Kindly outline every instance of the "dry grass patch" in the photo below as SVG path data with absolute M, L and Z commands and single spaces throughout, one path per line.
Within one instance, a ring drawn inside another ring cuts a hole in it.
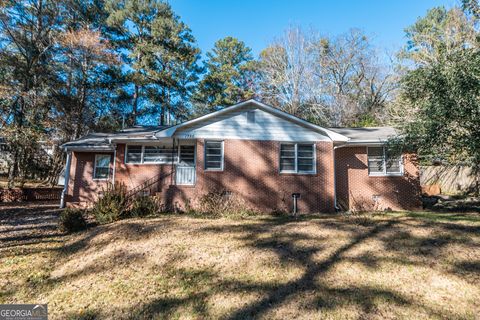
M 5 230 L 1 230 L 2 244 L 0 251 L 0 303 L 29 302 L 47 302 L 52 319 L 77 318 L 140 319 L 159 318 L 195 319 L 218 318 L 232 319 L 257 318 L 271 319 L 300 318 L 306 319 L 411 318 L 443 318 L 474 319 L 480 312 L 480 251 L 480 218 L 478 214 L 431 214 L 423 213 L 395 213 L 358 219 L 339 216 L 317 215 L 298 218 L 260 217 L 241 220 L 195 218 L 186 216 L 166 216 L 149 219 L 130 219 L 98 227 L 73 235 L 54 234 L 49 237 L 16 239 L 11 234 L 26 228 L 30 215 L 9 216 Z

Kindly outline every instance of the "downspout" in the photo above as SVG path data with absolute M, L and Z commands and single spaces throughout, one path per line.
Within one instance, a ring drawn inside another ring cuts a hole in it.
M 341 210 L 340 209 L 337 204 L 337 198 L 336 179 L 337 178 L 336 171 L 336 156 L 335 151 L 338 147 L 339 146 L 334 146 L 333 149 L 333 165 L 334 187 L 334 208 L 337 212 Z
M 334 169 L 333 167 L 334 175 L 334 207 L 337 212 L 342 210 L 341 209 L 337 203 L 337 191 L 336 184 L 337 186 L 336 179 L 337 178 L 336 171 L 336 152 L 335 154 L 336 149 L 341 148 L 345 146 L 345 144 L 341 144 L 343 145 L 335 146 L 334 145 L 333 152 L 333 163 Z
M 68 189 L 70 173 L 71 163 L 72 152 L 70 151 L 66 148 L 67 156 L 65 169 L 64 186 L 63 190 L 62 191 L 60 204 L 60 208 L 64 208 L 65 206 L 65 197 Z
M 116 167 L 116 159 L 117 149 L 117 145 L 115 144 L 113 144 L 114 150 L 113 168 L 112 177 L 112 186 L 115 187 L 115 183 Z

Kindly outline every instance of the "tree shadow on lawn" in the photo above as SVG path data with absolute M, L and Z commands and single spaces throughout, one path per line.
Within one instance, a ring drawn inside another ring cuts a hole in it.
M 442 248 L 452 244 L 458 244 L 478 250 L 478 240 L 480 226 L 438 221 L 426 218 L 386 216 L 388 219 L 373 219 L 367 223 L 357 224 L 348 219 L 331 216 L 307 216 L 296 219 L 285 217 L 252 219 L 247 222 L 206 224 L 195 229 L 199 236 L 206 235 L 230 234 L 248 248 L 274 253 L 280 262 L 302 268 L 302 275 L 287 282 L 264 281 L 260 282 L 226 278 L 220 273 L 207 268 L 187 269 L 177 267 L 177 261 L 171 262 L 171 270 L 167 270 L 166 280 L 175 282 L 172 286 L 179 286 L 184 294 L 177 296 L 161 296 L 134 307 L 118 311 L 126 318 L 143 318 L 160 317 L 167 318 L 190 311 L 200 318 L 212 318 L 209 302 L 216 294 L 227 295 L 256 294 L 259 298 L 254 301 L 238 307 L 224 316 L 228 319 L 241 319 L 262 317 L 300 296 L 312 297 L 303 302 L 304 309 L 318 313 L 354 305 L 361 311 L 360 318 L 367 318 L 377 313 L 377 301 L 386 301 L 393 306 L 407 307 L 440 317 L 456 318 L 447 310 L 439 311 L 414 299 L 389 288 L 371 285 L 352 285 L 344 287 L 329 283 L 324 279 L 330 271 L 343 262 L 356 262 L 373 270 L 385 262 L 406 265 L 423 265 L 431 268 L 432 261 L 442 258 Z M 92 248 L 100 250 L 116 239 L 140 241 L 149 237 L 163 228 L 189 229 L 177 221 L 176 216 L 149 220 L 126 220 L 110 225 L 100 226 L 75 236 L 64 246 L 55 250 L 67 257 L 93 244 Z M 52 286 L 87 275 L 106 271 L 117 266 L 105 263 L 91 268 L 87 265 L 82 269 L 50 281 Z M 478 274 L 480 269 L 478 261 L 461 261 L 454 263 L 449 272 L 458 275 Z M 394 254 L 386 256 L 369 251 L 352 256 L 353 252 L 368 241 L 380 242 L 385 251 Z M 113 262 L 120 258 L 148 263 L 143 256 L 115 250 L 104 259 Z M 88 310 L 84 313 L 74 313 L 67 315 L 72 318 L 86 317 L 108 317 L 108 310 Z M 338 232 L 343 235 L 348 235 L 347 241 L 338 242 L 327 232 Z M 322 229 L 320 233 L 311 234 L 302 230 L 304 226 Z M 427 229 L 431 232 L 425 236 L 414 233 L 415 229 Z M 183 256 L 178 259 L 189 259 Z
M 213 273 L 205 273 L 210 282 L 209 290 L 202 287 L 185 296 L 176 298 L 168 297 L 155 299 L 144 305 L 128 310 L 129 314 L 148 316 L 161 316 L 167 318 L 173 314 L 185 311 L 185 305 L 194 304 L 197 316 L 210 317 L 208 310 L 208 299 L 215 294 L 233 294 L 250 293 L 259 294 L 260 298 L 253 302 L 240 307 L 224 317 L 228 319 L 244 319 L 262 317 L 300 296 L 313 294 L 316 298 L 304 307 L 320 314 L 324 310 L 334 310 L 343 306 L 356 305 L 361 311 L 360 318 L 368 317 L 378 312 L 377 305 L 378 301 L 386 301 L 391 305 L 411 308 L 420 312 L 439 317 L 446 317 L 454 318 L 459 317 L 446 309 L 440 311 L 413 298 L 405 296 L 397 291 L 378 286 L 359 286 L 339 287 L 325 281 L 324 276 L 336 266 L 344 261 L 359 262 L 369 268 L 376 269 L 382 261 L 403 265 L 422 265 L 430 267 L 430 262 L 441 255 L 441 248 L 456 242 L 475 248 L 478 243 L 456 239 L 454 235 L 446 236 L 447 232 L 452 231 L 454 224 L 448 224 L 429 222 L 427 227 L 438 229 L 429 238 L 415 235 L 407 229 L 426 227 L 422 222 L 412 218 L 379 220 L 367 227 L 362 227 L 337 218 L 305 219 L 313 223 L 331 230 L 340 230 L 351 233 L 349 241 L 337 248 L 320 261 L 314 255 L 327 252 L 326 239 L 319 237 L 316 245 L 304 247 L 299 246 L 297 241 L 313 239 L 302 233 L 294 232 L 272 232 L 272 228 L 294 225 L 305 220 L 279 219 L 265 219 L 253 224 L 243 224 L 220 226 L 206 226 L 201 232 L 212 234 L 231 233 L 244 242 L 246 246 L 275 253 L 281 261 L 291 261 L 305 269 L 299 278 L 283 283 L 266 282 L 258 283 L 224 279 L 221 275 Z M 395 255 L 386 257 L 376 256 L 374 252 L 367 252 L 353 258 L 348 254 L 366 242 L 372 240 L 382 243 L 386 251 L 391 250 Z M 472 265 L 456 265 L 459 268 L 478 270 L 478 264 Z M 466 231 L 469 235 L 479 236 L 475 227 Z M 427 252 L 429 261 L 422 260 Z M 395 245 L 403 239 L 403 245 Z

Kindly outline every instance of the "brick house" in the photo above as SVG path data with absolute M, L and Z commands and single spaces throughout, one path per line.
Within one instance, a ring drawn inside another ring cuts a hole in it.
M 67 154 L 66 181 L 61 205 L 85 207 L 91 205 L 109 184 L 122 183 L 134 194 L 155 195 L 168 207 L 181 209 L 187 206 L 195 207 L 200 198 L 213 191 L 228 195 L 234 193 L 243 199 L 248 206 L 265 212 L 280 211 L 291 211 L 293 206 L 293 194 L 299 194 L 298 210 L 304 213 L 354 209 L 370 210 L 411 209 L 419 207 L 419 175 L 414 155 L 388 156 L 383 143 L 395 134 L 395 129 L 386 127 L 372 128 L 323 128 L 279 110 L 254 100 L 249 100 L 174 126 L 142 126 L 129 128 L 113 134 L 95 133 L 62 145 Z

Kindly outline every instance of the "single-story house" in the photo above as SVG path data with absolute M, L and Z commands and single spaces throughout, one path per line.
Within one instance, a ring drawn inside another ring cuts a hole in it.
M 385 142 L 396 134 L 395 129 L 387 127 L 367 128 L 324 128 L 262 103 L 255 100 L 248 100 L 215 112 L 173 126 L 137 126 L 114 133 L 92 133 L 78 140 L 66 143 L 62 146 L 67 153 L 66 180 L 62 205 L 83 207 L 91 205 L 110 184 L 123 183 L 132 194 L 155 195 L 168 207 L 176 209 L 195 206 L 203 196 L 211 192 L 216 192 L 230 196 L 234 194 L 242 198 L 248 207 L 266 212 L 279 211 L 293 211 L 293 194 L 297 194 L 298 212 L 332 212 L 336 210 L 361 209 L 366 210 L 411 209 L 420 207 L 419 171 L 413 154 L 389 156 L 385 148 Z

